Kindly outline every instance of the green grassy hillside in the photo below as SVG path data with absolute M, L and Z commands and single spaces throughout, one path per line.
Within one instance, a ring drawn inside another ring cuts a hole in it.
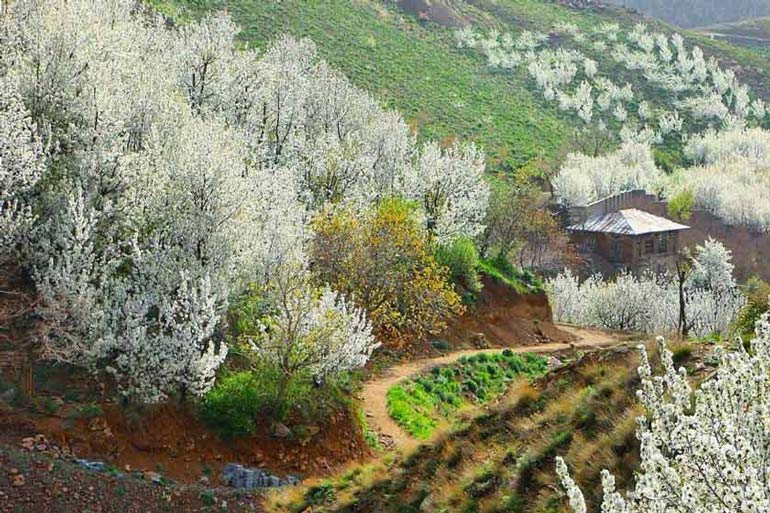
M 475 52 L 457 49 L 454 28 L 465 23 L 516 33 L 526 29 L 549 33 L 556 22 L 565 21 L 587 29 L 605 21 L 613 21 L 629 28 L 639 20 L 638 15 L 613 7 L 599 7 L 589 10 L 573 10 L 554 3 L 535 0 L 446 0 L 427 3 L 422 0 L 402 0 L 396 2 L 372 0 L 152 0 L 163 12 L 179 20 L 213 11 L 226 9 L 243 28 L 242 38 L 249 44 L 261 47 L 284 32 L 313 39 L 324 57 L 359 86 L 379 97 L 385 106 L 399 110 L 422 137 L 441 139 L 463 138 L 476 141 L 486 149 L 492 169 L 513 170 L 542 159 L 552 164 L 570 147 L 575 119 L 566 117 L 534 91 L 524 69 L 516 73 L 489 69 L 483 56 Z M 758 52 L 715 41 L 693 32 L 687 37 L 697 40 L 707 55 L 717 55 L 726 65 L 738 65 L 741 78 L 759 94 L 770 98 L 770 63 Z

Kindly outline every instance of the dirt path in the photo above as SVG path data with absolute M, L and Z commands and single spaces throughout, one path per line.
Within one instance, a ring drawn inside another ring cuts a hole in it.
M 400 428 L 389 415 L 387 409 L 387 392 L 395 384 L 430 370 L 434 366 L 453 363 L 463 356 L 485 353 L 498 353 L 507 348 L 500 347 L 480 350 L 476 349 L 458 351 L 439 357 L 413 361 L 392 367 L 383 375 L 366 383 L 363 389 L 361 398 L 369 425 L 372 429 L 393 440 L 393 444 L 396 449 L 403 449 L 414 445 L 418 442 Z M 573 343 L 549 343 L 537 345 L 510 347 L 509 349 L 516 353 L 550 353 L 572 349 L 588 349 L 605 348 L 628 343 L 629 336 L 609 333 L 597 330 L 587 329 L 563 325 L 557 325 L 560 329 L 575 336 L 578 340 Z

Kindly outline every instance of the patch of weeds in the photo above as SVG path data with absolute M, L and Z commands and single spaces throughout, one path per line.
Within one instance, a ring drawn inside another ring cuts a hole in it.
M 457 363 L 442 367 L 435 367 L 428 373 L 391 388 L 387 395 L 389 415 L 400 425 L 413 436 L 419 439 L 426 439 L 433 433 L 441 418 L 448 418 L 456 411 L 466 406 L 486 404 L 503 394 L 514 380 L 520 377 L 539 377 L 547 372 L 547 359 L 531 354 L 519 355 L 507 349 L 499 353 L 492 354 L 482 353 L 460 358 Z
M 201 502 L 205 506 L 214 506 L 216 502 L 216 498 L 214 492 L 211 490 L 205 490 L 200 493 L 199 498 Z
M 100 405 L 96 403 L 88 403 L 70 410 L 67 415 L 68 420 L 89 419 L 103 415 L 103 411 Z
M 332 483 L 327 482 L 309 488 L 305 495 L 305 503 L 306 507 L 312 506 L 316 506 L 333 502 L 336 500 L 336 493 Z
M 674 364 L 677 367 L 681 366 L 692 357 L 693 349 L 691 345 L 687 343 L 683 343 L 681 344 L 677 344 L 671 347 L 672 357 Z

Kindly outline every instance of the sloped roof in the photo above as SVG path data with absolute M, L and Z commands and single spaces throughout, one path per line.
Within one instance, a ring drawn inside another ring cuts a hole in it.
M 585 221 L 568 227 L 568 231 L 575 231 L 594 232 L 629 235 L 640 235 L 654 233 L 685 230 L 690 227 L 637 209 L 624 209 Z

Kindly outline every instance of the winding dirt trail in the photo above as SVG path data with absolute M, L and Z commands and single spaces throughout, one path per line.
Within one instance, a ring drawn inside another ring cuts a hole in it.
M 371 429 L 392 440 L 395 449 L 406 449 L 419 443 L 399 427 L 389 415 L 387 409 L 387 392 L 393 386 L 402 381 L 428 371 L 435 366 L 454 363 L 463 356 L 485 353 L 499 353 L 506 347 L 496 347 L 498 348 L 461 350 L 440 357 L 416 360 L 391 367 L 382 375 L 364 384 L 361 397 L 368 423 Z M 548 343 L 535 345 L 507 347 L 515 353 L 551 353 L 573 349 L 594 349 L 609 348 L 627 343 L 631 338 L 627 335 L 623 335 L 564 325 L 556 325 L 562 330 L 577 337 L 577 341 L 572 343 Z

